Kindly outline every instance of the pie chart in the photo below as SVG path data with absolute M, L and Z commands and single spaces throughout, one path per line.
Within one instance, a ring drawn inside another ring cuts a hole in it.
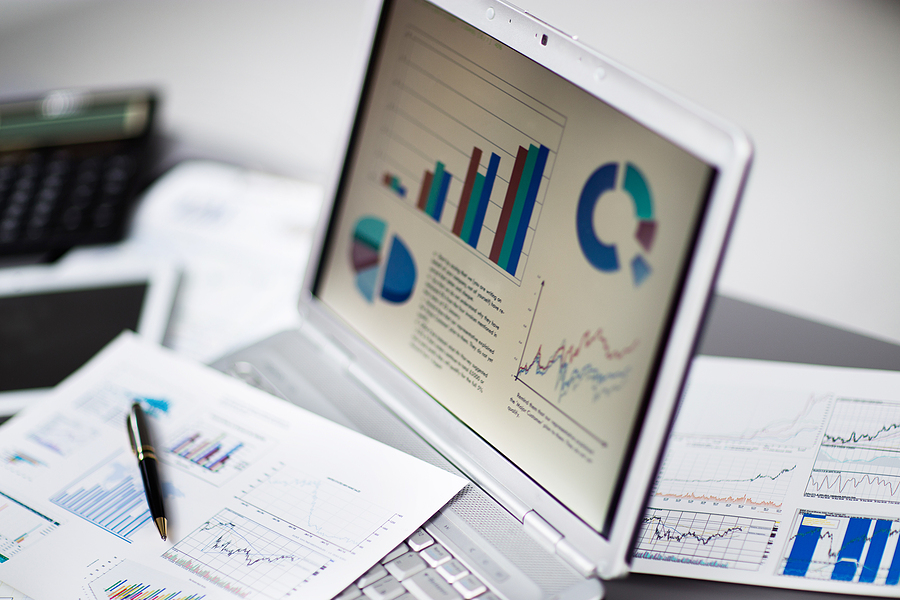
M 399 236 L 395 235 L 388 236 L 388 228 L 386 222 L 376 217 L 367 216 L 362 218 L 356 223 L 351 244 L 351 259 L 355 277 L 356 288 L 369 303 L 374 303 L 377 297 L 394 304 L 402 303 L 409 299 L 414 289 L 416 280 L 416 269 L 415 262 L 408 248 Z
M 614 272 L 620 269 L 619 254 L 616 244 L 603 242 L 596 234 L 593 224 L 593 210 L 604 194 L 615 189 L 620 165 L 612 161 L 595 170 L 584 185 L 579 201 L 576 218 L 576 229 L 579 242 L 585 257 L 592 266 L 601 271 Z M 629 196 L 633 204 L 637 225 L 633 235 L 642 251 L 634 256 L 630 262 L 634 285 L 638 286 L 648 278 L 652 270 L 642 254 L 651 252 L 657 228 L 650 190 L 645 178 L 638 168 L 631 163 L 626 163 L 621 189 Z

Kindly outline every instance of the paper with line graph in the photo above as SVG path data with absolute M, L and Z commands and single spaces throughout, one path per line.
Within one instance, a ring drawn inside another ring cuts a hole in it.
M 900 373 L 704 357 L 694 360 L 685 396 L 634 548 L 635 571 L 763 585 L 891 597 L 900 594 Z
M 88 600 L 119 598 L 166 598 L 185 600 L 221 598 L 332 598 L 421 525 L 464 485 L 461 479 L 176 355 L 125 334 L 57 389 L 47 401 L 20 414 L 0 429 L 0 450 L 11 468 L 0 482 L 0 580 L 36 598 L 77 598 Z M 124 414 L 135 400 L 143 406 L 151 424 L 164 487 L 170 539 L 162 541 L 150 520 L 136 461 L 129 451 Z

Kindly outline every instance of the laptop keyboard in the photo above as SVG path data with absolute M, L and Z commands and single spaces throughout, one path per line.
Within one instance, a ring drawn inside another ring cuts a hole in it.
M 501 600 L 488 587 L 445 547 L 436 541 L 428 532 L 420 527 L 406 542 L 402 543 L 333 600 L 467 600 L 475 598 L 479 600 Z

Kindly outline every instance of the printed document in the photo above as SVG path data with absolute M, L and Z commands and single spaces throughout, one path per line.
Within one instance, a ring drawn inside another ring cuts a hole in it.
M 693 364 L 685 394 L 635 547 L 633 571 L 779 587 L 879 596 L 900 595 L 900 372 L 827 367 L 708 357 L 698 357 Z
M 0 581 L 36 599 L 55 598 L 102 600 L 114 598 L 229 599 L 332 598 L 417 529 L 463 487 L 464 480 L 223 375 L 125 333 L 40 403 L 32 406 L 0 428 Z M 125 415 L 136 400 L 147 414 L 161 471 L 169 536 L 164 542 L 150 518 L 137 461 L 129 446 Z

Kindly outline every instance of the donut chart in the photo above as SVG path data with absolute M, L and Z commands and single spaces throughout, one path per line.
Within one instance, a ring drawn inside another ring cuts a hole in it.
M 374 303 L 377 296 L 390 303 L 400 304 L 409 299 L 414 289 L 417 276 L 415 262 L 408 248 L 398 235 L 390 236 L 390 244 L 385 263 L 383 252 L 387 235 L 387 224 L 382 220 L 375 217 L 363 217 L 356 223 L 351 244 L 351 261 L 355 276 L 355 286 L 368 303 Z
M 598 270 L 611 273 L 619 271 L 621 267 L 618 248 L 616 244 L 604 242 L 598 237 L 594 228 L 593 217 L 595 207 L 605 193 L 616 189 L 620 163 L 610 162 L 599 167 L 590 176 L 582 189 L 576 213 L 576 228 L 578 240 L 587 261 Z M 631 197 L 638 225 L 633 236 L 644 251 L 635 255 L 630 262 L 632 277 L 635 286 L 641 285 L 652 272 L 650 265 L 644 257 L 643 253 L 649 253 L 653 246 L 656 234 L 657 226 L 654 216 L 652 196 L 645 178 L 635 165 L 629 162 L 625 166 L 625 174 L 620 187 Z

